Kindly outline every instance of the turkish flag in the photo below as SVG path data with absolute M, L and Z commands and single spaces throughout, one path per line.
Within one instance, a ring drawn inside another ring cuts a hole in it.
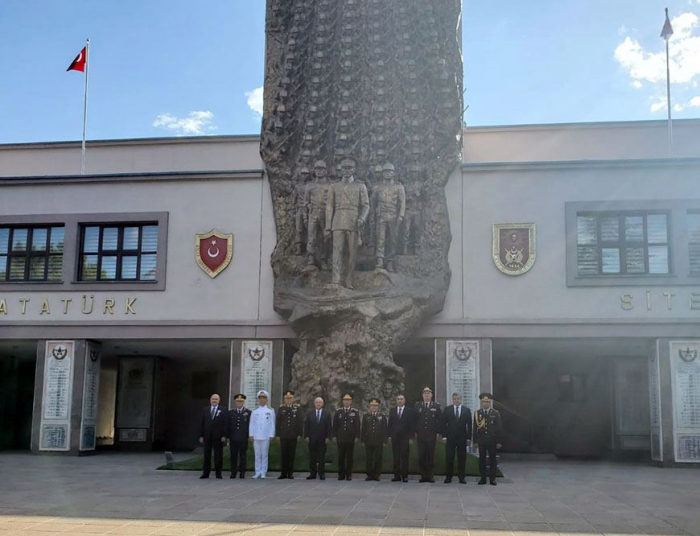
M 74 70 L 78 71 L 85 72 L 85 68 L 87 59 L 87 47 L 84 47 L 81 51 L 72 62 L 66 71 Z

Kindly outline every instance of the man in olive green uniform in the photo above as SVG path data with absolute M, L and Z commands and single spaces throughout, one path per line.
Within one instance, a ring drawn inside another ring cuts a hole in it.
M 341 162 L 342 181 L 330 185 L 326 207 L 325 228 L 327 234 L 332 233 L 333 252 L 332 257 L 332 285 L 342 285 L 350 289 L 354 288 L 353 276 L 355 271 L 358 242 L 369 212 L 369 200 L 366 186 L 362 183 L 354 181 L 355 163 L 352 159 L 346 159 Z
M 284 404 L 279 408 L 276 419 L 276 434 L 280 439 L 281 463 L 281 473 L 278 479 L 293 479 L 294 467 L 294 462 L 298 437 L 303 435 L 303 413 L 297 404 L 294 404 L 294 392 L 289 390 L 284 393 Z
M 491 401 L 494 399 L 490 393 L 483 393 L 479 395 L 481 408 L 474 413 L 474 443 L 478 445 L 479 453 L 479 464 L 481 480 L 477 484 L 482 485 L 486 484 L 486 456 L 489 455 L 489 479 L 491 485 L 496 485 L 497 467 L 497 449 L 501 447 L 500 440 L 502 429 L 500 413 L 491 407 Z
M 441 431 L 442 421 L 442 413 L 441 406 L 432 400 L 432 391 L 429 387 L 425 387 L 422 392 L 423 401 L 415 404 L 415 412 L 416 434 L 418 450 L 418 458 L 421 477 L 419 482 L 423 483 L 425 482 L 434 483 L 434 459 L 437 436 Z
M 333 435 L 336 439 L 338 450 L 338 480 L 352 480 L 354 457 L 354 449 L 355 443 L 360 435 L 360 426 L 361 422 L 359 410 L 352 407 L 353 397 L 351 393 L 345 393 L 342 398 L 342 407 L 337 410 L 333 417 Z
M 388 422 L 386 416 L 378 411 L 379 406 L 381 402 L 378 398 L 372 398 L 369 403 L 369 411 L 364 416 L 362 422 L 362 431 L 361 433 L 362 441 L 365 445 L 366 457 L 366 481 L 379 481 L 382 469 L 383 449 L 388 437 Z

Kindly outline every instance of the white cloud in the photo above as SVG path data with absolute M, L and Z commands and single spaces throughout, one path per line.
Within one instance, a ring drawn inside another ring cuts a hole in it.
M 640 81 L 636 80 L 635 79 L 632 83 L 632 86 L 636 89 L 640 89 L 644 86 L 643 85 Z
M 210 111 L 192 111 L 185 117 L 179 118 L 168 113 L 164 113 L 157 115 L 151 126 L 159 128 L 165 128 L 174 131 L 178 136 L 187 135 L 200 135 L 217 129 L 213 122 L 214 114 Z
M 659 98 L 654 102 L 651 104 L 650 108 L 651 112 L 656 113 L 666 109 L 667 105 L 667 100 L 664 96 L 664 98 Z
M 245 93 L 245 95 L 247 98 L 247 104 L 250 109 L 255 113 L 257 118 L 262 118 L 263 112 L 263 98 L 264 90 L 263 86 L 261 86 Z
M 700 107 L 700 96 L 696 96 L 683 103 L 676 103 L 673 107 L 673 111 L 680 112 L 688 108 L 693 108 Z

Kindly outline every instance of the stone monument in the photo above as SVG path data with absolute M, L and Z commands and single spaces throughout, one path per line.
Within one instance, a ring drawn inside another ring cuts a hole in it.
M 306 404 L 318 395 L 338 401 L 343 391 L 352 391 L 359 401 L 375 396 L 387 402 L 403 387 L 404 371 L 394 363 L 393 352 L 431 316 L 442 310 L 450 276 L 447 258 L 451 240 L 444 188 L 449 175 L 460 162 L 462 123 L 462 65 L 459 36 L 461 0 L 267 0 L 265 93 L 261 151 L 271 189 L 278 241 L 271 260 L 275 278 L 274 305 L 299 334 L 300 348 L 292 360 L 292 387 Z M 307 183 L 308 170 L 313 170 L 313 179 Z

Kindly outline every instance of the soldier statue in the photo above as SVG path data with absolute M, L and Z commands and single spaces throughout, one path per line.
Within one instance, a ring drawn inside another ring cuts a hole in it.
M 324 231 L 326 224 L 326 206 L 329 188 L 327 180 L 327 164 L 322 160 L 318 160 L 314 165 L 314 180 L 306 186 L 303 204 L 306 209 L 307 231 L 307 265 L 312 269 L 327 261 L 326 256 L 327 249 Z
M 342 180 L 331 185 L 328 192 L 325 226 L 327 235 L 332 233 L 332 284 L 342 286 L 353 290 L 353 279 L 356 262 L 357 249 L 360 232 L 363 228 L 369 212 L 369 200 L 366 187 L 363 183 L 354 181 L 355 163 L 352 159 L 345 159 L 340 163 Z
M 295 255 L 302 255 L 308 228 L 308 215 L 305 203 L 306 192 L 309 186 L 310 172 L 307 166 L 299 169 L 300 181 L 295 189 L 294 195 L 295 197 L 295 222 L 296 236 L 294 248 Z
M 386 259 L 386 269 L 391 272 L 395 271 L 394 260 L 399 239 L 399 233 L 406 209 L 406 197 L 403 185 L 395 181 L 396 174 L 394 164 L 386 163 L 382 168 L 382 181 L 374 190 L 371 203 L 376 211 L 376 269 L 384 269 Z
M 418 254 L 420 249 L 420 238 L 422 222 L 423 194 L 423 184 L 420 174 L 420 168 L 416 165 L 412 165 L 409 169 L 409 179 L 406 185 L 406 210 L 404 222 L 402 228 L 402 234 L 401 241 L 403 255 Z

